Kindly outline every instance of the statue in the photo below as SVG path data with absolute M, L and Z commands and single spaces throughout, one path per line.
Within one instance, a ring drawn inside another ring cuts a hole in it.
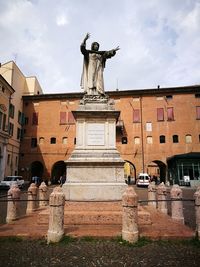
M 83 70 L 81 80 L 81 88 L 84 89 L 85 93 L 88 95 L 104 95 L 104 86 L 103 75 L 103 71 L 105 67 L 106 59 L 113 57 L 116 53 L 116 51 L 120 49 L 119 46 L 114 49 L 107 51 L 99 51 L 99 43 L 95 42 L 93 42 L 91 46 L 91 50 L 87 50 L 86 47 L 86 42 L 88 38 L 89 40 L 90 35 L 91 34 L 87 33 L 80 47 L 81 51 L 84 56 Z

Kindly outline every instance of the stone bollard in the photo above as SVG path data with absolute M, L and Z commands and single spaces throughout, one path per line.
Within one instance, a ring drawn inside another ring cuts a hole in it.
M 36 210 L 37 204 L 36 206 L 37 202 L 36 204 L 37 194 L 38 189 L 37 186 L 34 184 L 36 183 L 31 183 L 31 184 L 28 189 L 28 198 L 27 205 L 26 214 L 29 214 Z
M 148 205 L 156 208 L 157 204 L 156 203 L 156 187 L 155 182 L 151 182 L 148 187 L 148 201 L 152 200 L 152 202 L 148 202 Z
M 19 201 L 16 200 L 20 200 L 20 197 L 21 193 L 20 189 L 19 189 L 17 184 L 13 184 L 9 190 L 8 193 L 8 200 L 9 200 L 7 204 L 7 211 L 6 222 L 9 223 L 17 219 L 19 207 Z
M 163 213 L 167 214 L 168 210 L 167 212 L 167 207 L 166 196 L 167 192 L 166 187 L 163 182 L 157 187 L 157 194 L 158 206 L 158 210 L 162 212 Z
M 48 197 L 48 188 L 45 183 L 46 182 L 42 182 L 40 186 L 39 187 L 39 207 L 43 207 L 48 205 L 48 199 L 47 201 Z
M 53 191 L 50 196 L 49 201 L 50 210 L 49 219 L 49 226 L 47 236 L 47 243 L 53 242 L 59 242 L 62 237 L 64 234 L 64 210 L 65 200 L 65 196 L 63 192 L 61 187 L 55 187 Z
M 174 184 L 172 187 L 170 194 L 172 202 L 171 201 L 171 205 L 172 219 L 173 219 L 183 224 L 184 224 L 183 206 L 182 199 L 182 189 L 178 186 L 180 185 Z M 181 201 L 176 201 L 176 200 L 180 200 Z
M 200 239 L 200 186 L 196 189 L 198 190 L 194 193 L 195 204 L 195 208 L 196 224 L 196 233 L 198 237 L 199 241 Z
M 138 228 L 138 197 L 134 190 L 133 186 L 128 186 L 122 196 L 122 208 L 123 206 L 122 215 L 122 239 L 127 241 L 131 243 L 134 243 L 138 241 L 138 235 L 139 237 Z

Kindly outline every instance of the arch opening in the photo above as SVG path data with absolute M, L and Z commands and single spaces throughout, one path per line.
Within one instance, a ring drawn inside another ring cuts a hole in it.
M 31 177 L 37 176 L 38 177 L 41 179 L 42 179 L 44 168 L 43 164 L 39 161 L 35 161 L 33 162 L 32 162 L 31 166 L 30 170 L 31 168 Z
M 64 161 L 59 161 L 55 162 L 52 168 L 51 174 L 51 178 L 52 184 L 58 184 L 61 176 L 63 176 L 66 172 L 66 165 Z
M 134 164 L 129 161 L 126 161 L 124 165 L 124 176 L 126 183 L 131 184 L 135 184 L 136 180 L 136 169 L 134 165 Z
M 150 162 L 147 167 L 147 171 L 151 178 L 151 181 L 155 181 L 157 183 L 166 182 L 166 164 L 161 161 L 157 160 L 153 160 L 155 161 Z

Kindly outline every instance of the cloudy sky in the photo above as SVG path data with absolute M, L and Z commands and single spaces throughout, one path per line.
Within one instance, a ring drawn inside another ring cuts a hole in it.
M 115 57 L 107 61 L 106 68 L 104 72 L 105 86 L 106 90 L 115 90 L 118 86 L 120 90 L 130 89 L 155 88 L 158 84 L 162 87 L 200 84 L 200 0 L 97 0 L 0 0 L 0 63 L 14 60 L 26 76 L 36 76 L 42 86 L 44 93 L 52 93 L 79 92 L 83 58 L 79 47 L 86 33 L 90 32 L 91 36 L 87 43 L 88 49 L 93 41 L 99 41 L 101 50 L 109 50 L 119 45 L 120 49 Z

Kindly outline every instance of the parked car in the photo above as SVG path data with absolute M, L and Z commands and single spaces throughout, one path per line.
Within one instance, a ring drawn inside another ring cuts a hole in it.
M 150 176 L 146 173 L 139 173 L 136 183 L 138 187 L 148 187 L 148 186 L 150 182 Z
M 8 189 L 10 188 L 12 184 L 16 183 L 19 187 L 20 188 L 22 188 L 24 185 L 25 184 L 22 176 L 6 176 L 0 183 L 0 189 Z

